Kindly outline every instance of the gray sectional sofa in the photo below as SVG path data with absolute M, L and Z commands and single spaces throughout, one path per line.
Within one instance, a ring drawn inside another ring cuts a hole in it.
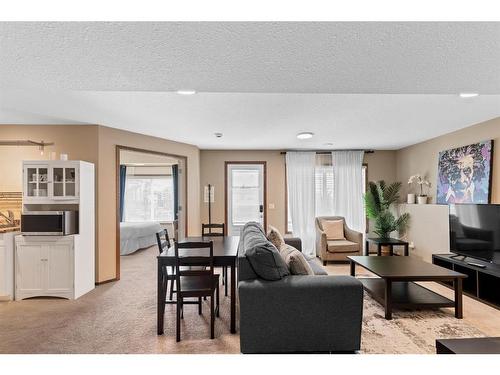
M 246 255 L 246 251 L 254 253 L 256 247 L 268 247 L 268 242 L 262 227 L 256 223 L 248 223 L 241 232 L 238 253 L 238 284 L 240 311 L 240 344 L 242 353 L 328 352 L 353 352 L 360 349 L 363 302 L 363 288 L 361 283 L 352 276 L 328 276 L 322 267 L 314 260 L 310 263 L 317 275 L 287 275 L 278 280 L 273 281 L 265 280 L 258 276 Z M 300 239 L 285 239 L 287 243 L 301 251 Z

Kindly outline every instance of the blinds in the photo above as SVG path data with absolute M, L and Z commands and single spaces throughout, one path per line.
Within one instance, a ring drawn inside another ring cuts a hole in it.
M 331 165 L 317 165 L 315 169 L 315 198 L 315 208 L 316 216 L 324 216 L 333 215 L 333 191 L 334 187 L 333 180 L 333 169 Z

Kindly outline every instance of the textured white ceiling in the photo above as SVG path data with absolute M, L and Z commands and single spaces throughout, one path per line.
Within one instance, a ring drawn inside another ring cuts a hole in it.
M 187 88 L 208 92 L 321 93 L 454 94 L 463 91 L 478 91 L 484 94 L 500 94 L 500 23 L 389 23 L 377 22 L 349 23 L 291 22 L 269 23 L 254 22 L 142 23 L 43 23 L 0 23 L 0 82 L 3 86 L 38 85 L 45 87 L 79 90 L 146 91 L 170 91 Z
M 267 94 L 203 93 L 191 96 L 182 96 L 171 93 L 141 92 L 43 92 L 20 90 L 11 90 L 8 95 L 0 96 L 0 101 L 6 106 L 51 117 L 70 118 L 78 122 L 100 124 L 197 145 L 201 148 L 218 149 L 345 148 L 397 149 L 412 144 L 476 123 L 500 116 L 500 95 L 487 95 L 465 100 L 455 95 L 392 95 L 280 94 Z M 312 140 L 301 141 L 295 138 L 299 131 L 313 131 L 315 135 Z M 214 136 L 214 132 L 222 132 L 225 136 L 219 139 Z M 327 147 L 328 141 L 334 144 Z
M 359 148 L 396 149 L 483 121 L 500 116 L 500 23 L 0 23 L 0 123 L 86 123 L 99 124 L 193 144 L 202 148 L 227 149 L 329 148 L 324 143 L 333 142 L 332 148 Z M 299 141 L 294 137 L 298 131 L 311 131 L 315 133 L 313 140 Z M 178 89 L 196 89 L 201 93 L 191 96 L 180 96 L 170 92 Z M 464 91 L 481 92 L 480 97 L 464 100 L 456 95 Z M 214 137 L 213 132 L 225 133 L 221 140 Z

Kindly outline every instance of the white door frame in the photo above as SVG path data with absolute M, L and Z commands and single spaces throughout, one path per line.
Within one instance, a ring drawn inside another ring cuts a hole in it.
M 229 194 L 228 190 L 229 176 L 228 170 L 230 166 L 234 165 L 245 166 L 253 166 L 258 165 L 262 167 L 263 200 L 262 202 L 263 208 L 263 222 L 264 230 L 267 230 L 267 169 L 267 165 L 266 161 L 225 161 L 224 171 L 225 177 L 224 189 L 225 195 L 225 232 L 227 235 L 231 235 L 230 215 L 229 211 L 230 209 Z

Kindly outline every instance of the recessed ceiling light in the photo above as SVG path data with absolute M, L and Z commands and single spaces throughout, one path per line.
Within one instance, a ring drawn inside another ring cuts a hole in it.
M 224 135 L 223 134 L 219 132 L 215 132 L 217 133 L 214 133 L 215 137 L 220 138 Z
M 177 90 L 177 94 L 182 95 L 192 95 L 196 94 L 196 91 L 194 90 Z
M 465 93 L 461 93 L 458 95 L 462 98 L 470 98 L 479 96 L 479 93 L 467 92 L 463 92 Z
M 302 132 L 297 134 L 297 138 L 302 140 L 304 139 L 308 139 L 312 138 L 314 134 L 311 132 Z
M 334 144 L 330 142 L 323 144 L 326 146 L 333 146 Z

